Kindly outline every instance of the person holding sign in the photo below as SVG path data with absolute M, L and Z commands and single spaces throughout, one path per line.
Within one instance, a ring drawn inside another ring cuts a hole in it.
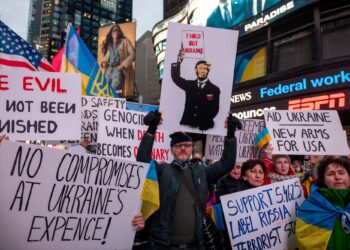
M 236 128 L 241 129 L 242 125 L 237 118 L 230 116 L 227 120 L 227 135 L 225 140 L 223 153 L 220 160 L 207 167 L 189 161 L 193 150 L 193 142 L 190 136 L 182 132 L 176 132 L 170 135 L 171 139 L 171 151 L 174 157 L 174 161 L 170 163 L 156 164 L 158 178 L 160 198 L 160 207 L 146 222 L 149 227 L 149 237 L 151 249 L 186 249 L 191 250 L 204 248 L 202 229 L 202 220 L 204 212 L 206 197 L 208 190 L 208 184 L 212 183 L 229 172 L 234 165 L 236 154 L 236 143 L 235 132 Z M 143 162 L 150 162 L 152 149 L 155 137 L 154 136 L 161 119 L 161 114 L 157 112 L 151 112 L 144 117 L 144 123 L 149 126 L 147 131 L 142 139 L 137 156 L 137 160 Z M 199 208 L 188 188 L 192 185 L 202 205 L 203 209 Z
M 210 65 L 207 61 L 203 60 L 198 61 L 195 66 L 195 71 L 198 79 L 193 80 L 186 80 L 180 76 L 180 66 L 183 60 L 184 53 L 181 49 L 177 58 L 177 63 L 173 63 L 171 69 L 171 76 L 174 83 L 180 88 L 185 91 L 186 98 L 184 110 L 180 123 L 182 125 L 186 125 L 197 128 L 197 127 L 201 130 L 207 130 L 214 127 L 214 119 L 219 112 L 220 96 L 220 89 L 207 78 L 210 70 Z
M 264 183 L 264 178 L 266 174 L 266 167 L 263 161 L 259 159 L 252 159 L 243 163 L 241 170 L 241 175 L 238 180 L 234 178 L 230 175 L 228 175 L 221 179 L 218 185 L 218 195 L 220 196 L 241 191 L 242 191 L 256 187 L 262 186 Z M 225 249 L 231 249 L 231 245 L 228 232 L 225 225 L 224 235 L 224 239 Z
M 316 188 L 300 207 L 298 214 L 296 225 L 296 235 L 300 249 L 317 249 L 321 250 L 330 249 L 350 249 L 350 162 L 346 159 L 329 157 L 319 162 L 318 173 L 319 178 L 316 183 Z

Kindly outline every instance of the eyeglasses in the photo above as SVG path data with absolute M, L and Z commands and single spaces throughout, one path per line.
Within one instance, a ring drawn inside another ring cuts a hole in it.
M 188 148 L 189 148 L 193 146 L 192 143 L 180 143 L 176 144 L 172 147 L 179 148 L 183 148 L 181 147 Z

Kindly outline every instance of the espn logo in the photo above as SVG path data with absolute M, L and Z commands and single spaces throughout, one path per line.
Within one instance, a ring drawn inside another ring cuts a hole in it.
M 339 92 L 341 93 L 337 93 L 328 95 L 327 94 L 319 96 L 303 98 L 299 99 L 291 100 L 288 103 L 288 110 L 315 110 L 328 109 L 341 108 L 346 106 L 346 97 L 344 92 Z

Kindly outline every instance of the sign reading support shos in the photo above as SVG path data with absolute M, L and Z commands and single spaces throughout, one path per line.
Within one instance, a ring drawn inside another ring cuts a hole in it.
M 32 250 L 51 249 L 70 250 L 83 249 L 87 250 L 102 249 L 114 250 L 119 249 L 123 250 L 132 248 L 135 231 L 130 222 L 140 207 L 140 193 L 149 165 L 138 162 L 131 162 L 123 160 L 48 148 L 38 146 L 7 141 L 0 144 L 0 157 L 1 161 L 0 176 L 0 216 L 2 225 L 0 229 L 0 250 Z
M 295 234 L 295 226 L 296 214 L 304 199 L 303 190 L 298 178 L 281 182 L 277 182 L 273 184 L 254 188 L 244 191 L 221 196 L 220 198 L 224 213 L 225 220 L 232 249 L 273 249 L 277 250 L 284 249 L 297 249 L 297 244 Z
M 144 134 L 147 130 L 147 126 L 143 122 L 144 117 L 146 114 L 142 112 L 110 108 L 100 107 L 98 115 L 98 121 L 99 125 L 98 130 L 98 135 L 97 154 L 101 155 L 127 159 L 131 160 L 135 160 L 140 142 Z M 170 150 L 170 140 L 169 133 L 164 131 L 158 130 L 155 134 L 154 146 L 152 152 L 152 158 L 158 161 L 172 162 L 173 157 Z
M 80 75 L 76 74 L 21 71 L 7 71 L 0 71 L 0 134 L 8 134 L 12 140 L 64 140 L 62 139 L 76 140 L 80 140 L 81 100 L 81 82 Z
M 349 154 L 349 149 L 337 111 L 330 110 L 312 111 L 296 111 L 277 110 L 273 111 L 265 111 L 264 113 L 266 125 L 272 138 L 271 143 L 274 149 L 274 154 L 303 155 L 345 155 Z

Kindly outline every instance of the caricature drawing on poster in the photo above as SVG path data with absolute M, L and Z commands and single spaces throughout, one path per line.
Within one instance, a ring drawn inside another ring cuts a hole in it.
M 174 23 L 169 23 L 169 30 L 167 40 L 167 48 L 165 58 L 164 77 L 162 83 L 160 106 L 163 116 L 163 120 L 162 129 L 170 131 L 185 131 L 189 132 L 221 135 L 225 135 L 226 131 L 224 124 L 230 109 L 230 100 L 233 81 L 234 65 L 236 53 L 238 35 L 237 31 L 210 28 Z

